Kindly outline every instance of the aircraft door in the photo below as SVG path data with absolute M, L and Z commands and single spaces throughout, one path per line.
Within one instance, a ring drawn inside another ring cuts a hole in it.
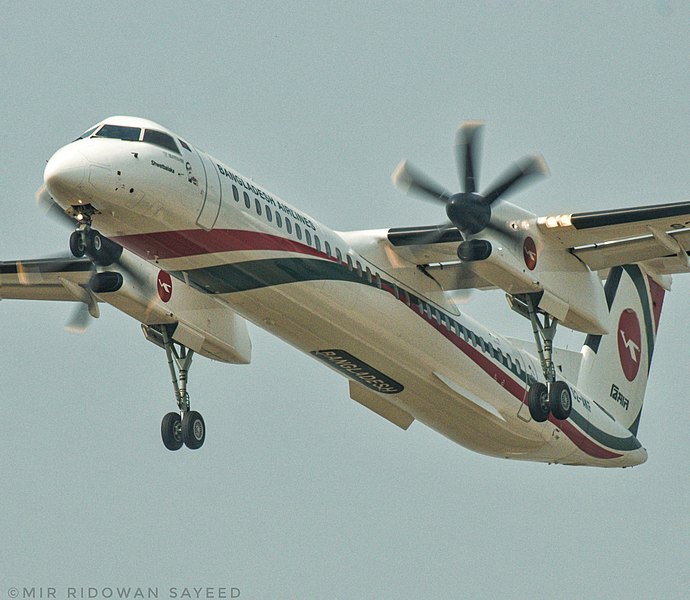
M 198 152 L 204 172 L 205 182 L 202 206 L 197 219 L 197 224 L 207 231 L 213 228 L 219 215 L 221 203 L 221 190 L 220 177 L 217 168 L 210 158 L 204 152 Z

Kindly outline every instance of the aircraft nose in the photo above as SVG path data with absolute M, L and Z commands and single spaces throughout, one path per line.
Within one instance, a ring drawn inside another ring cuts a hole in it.
M 82 186 L 87 175 L 89 162 L 81 152 L 73 147 L 67 146 L 57 151 L 49 160 L 44 171 L 44 182 L 52 197 L 68 203 L 78 199 L 82 192 Z

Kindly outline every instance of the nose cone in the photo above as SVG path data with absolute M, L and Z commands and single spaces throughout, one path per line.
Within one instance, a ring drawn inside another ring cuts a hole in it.
M 81 152 L 70 145 L 60 149 L 51 157 L 46 166 L 44 173 L 44 182 L 52 197 L 64 204 L 73 204 L 80 200 L 83 195 L 83 185 L 87 177 L 89 163 L 86 158 Z

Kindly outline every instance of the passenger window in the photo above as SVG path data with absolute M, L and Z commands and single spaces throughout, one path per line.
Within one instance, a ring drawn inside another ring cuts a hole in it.
M 280 213 L 276 212 L 275 215 L 277 227 L 282 228 L 282 217 Z
M 382 281 L 380 275 L 377 273 L 375 273 L 374 278 L 374 282 L 376 286 L 380 289 L 382 289 Z
M 331 247 L 328 241 L 326 241 L 324 242 L 325 246 L 325 251 L 328 256 L 331 257 Z
M 372 283 L 372 274 L 370 269 L 367 265 L 366 270 L 366 278 L 368 282 L 368 283 Z
M 181 154 L 172 136 L 162 132 L 154 130 L 146 129 L 144 132 L 143 141 L 163 148 L 171 151 L 177 154 Z
M 235 201 L 238 202 L 239 202 L 240 198 L 239 197 L 239 193 L 238 189 L 234 184 L 232 187 L 233 196 Z
M 393 284 L 393 289 L 396 299 L 400 299 L 400 291 L 396 284 Z
M 343 261 L 342 254 L 339 248 L 336 248 L 336 256 L 338 263 L 342 263 Z
M 348 253 L 347 258 L 347 263 L 348 269 L 349 271 L 353 271 L 354 268 L 352 258 Z
M 321 244 L 320 239 L 318 235 L 314 235 L 315 247 L 317 251 L 321 252 Z
M 262 212 L 261 204 L 260 203 L 258 199 L 259 198 L 255 198 L 255 208 L 258 215 L 261 216 Z
M 295 223 L 295 232 L 298 240 L 301 240 L 302 238 L 302 233 L 301 228 L 299 224 Z
M 362 267 L 360 261 L 356 261 L 356 271 L 358 276 L 361 277 L 362 277 L 363 272 L 362 271 Z
M 311 246 L 312 242 L 311 233 L 310 234 L 309 230 L 305 229 L 305 235 L 307 244 Z
M 268 222 L 272 222 L 272 212 L 269 206 L 267 205 L 265 208 L 265 212 Z
M 251 208 L 251 202 L 249 197 L 247 193 L 245 192 L 243 192 L 244 203 L 245 203 L 246 208 Z
M 292 225 L 290 220 L 286 217 L 285 220 L 285 224 L 288 235 L 292 233 Z

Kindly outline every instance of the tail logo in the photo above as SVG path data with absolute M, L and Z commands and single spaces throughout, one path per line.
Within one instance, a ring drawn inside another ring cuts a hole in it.
M 641 332 L 638 318 L 636 314 L 632 309 L 628 308 L 621 313 L 617 329 L 618 333 L 618 347 L 622 370 L 627 380 L 631 382 L 634 381 L 638 373 L 641 361 Z

